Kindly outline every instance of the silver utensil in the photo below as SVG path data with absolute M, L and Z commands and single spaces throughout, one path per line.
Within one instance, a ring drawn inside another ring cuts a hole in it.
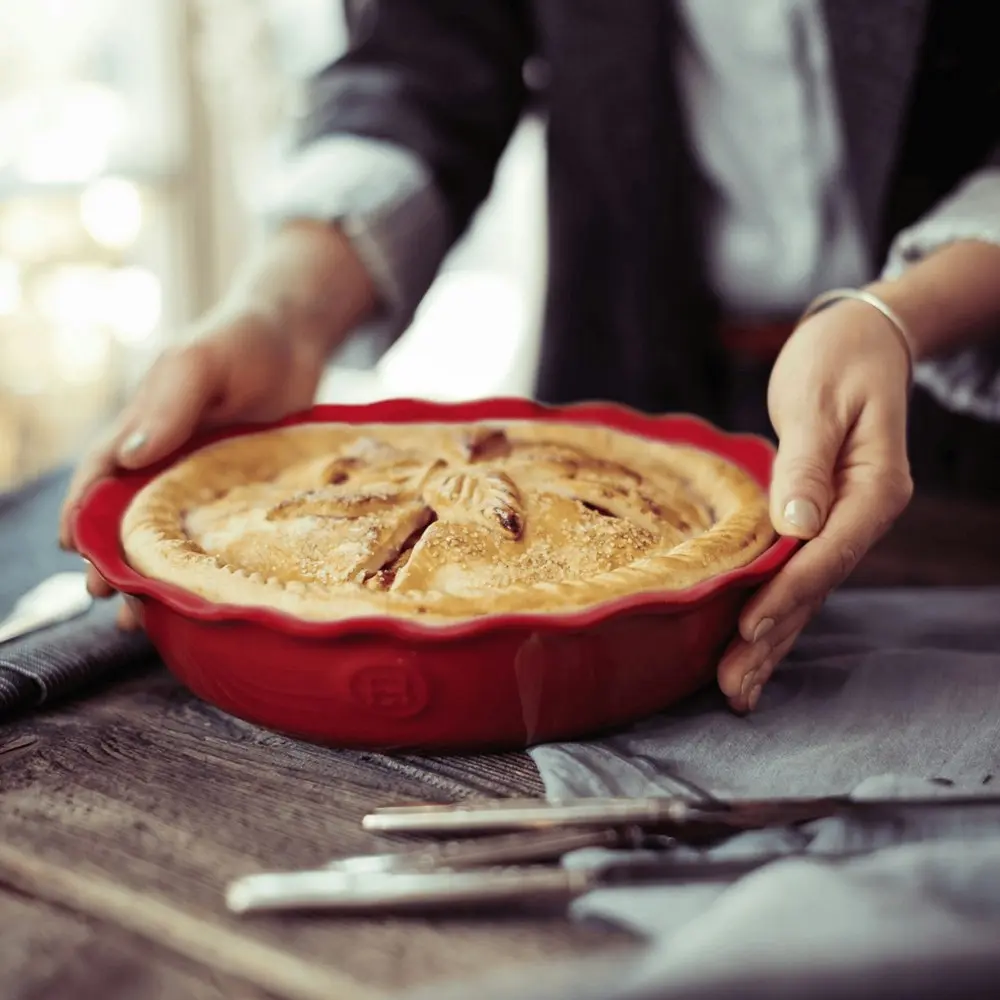
M 321 910 L 340 912 L 391 912 L 413 910 L 524 905 L 532 899 L 567 899 L 584 892 L 590 883 L 587 872 L 539 866 L 537 870 L 505 869 L 429 872 L 353 873 L 323 869 L 293 873 L 251 875 L 235 881 L 227 889 L 226 906 L 233 913 Z
M 0 644 L 18 638 L 34 631 L 78 617 L 91 607 L 93 599 L 86 589 L 86 575 L 80 572 L 62 572 L 51 576 L 19 599 L 11 613 L 0 625 Z
M 363 827 L 369 831 L 455 837 L 504 831 L 636 826 L 673 835 L 685 841 L 724 836 L 743 830 L 796 825 L 836 815 L 897 815 L 903 812 L 926 809 L 936 811 L 1000 806 L 1000 796 L 972 795 L 942 795 L 929 798 L 855 799 L 848 796 L 793 798 L 715 800 L 711 803 L 692 803 L 675 797 L 627 798 L 590 798 L 550 802 L 538 799 L 469 801 L 453 805 L 426 804 L 378 808 L 363 818 Z
M 663 798 L 620 799 L 590 798 L 551 803 L 536 799 L 508 799 L 458 803 L 453 805 L 420 804 L 377 808 L 362 819 L 364 830 L 381 833 L 446 834 L 484 833 L 505 830 L 545 829 L 573 827 L 618 826 L 682 823 L 697 807 L 677 798 Z
M 649 839 L 642 831 L 635 829 L 605 829 L 557 829 L 545 831 L 534 831 L 424 844 L 419 847 L 384 853 L 352 856 L 334 860 L 323 866 L 324 870 L 357 874 L 449 870 L 460 870 L 481 867 L 556 860 L 571 851 L 592 847 L 617 848 L 635 848 L 649 846 Z
M 450 871 L 349 873 L 324 869 L 279 875 L 265 874 L 247 876 L 232 883 L 225 898 L 230 911 L 236 913 L 320 910 L 337 913 L 386 913 L 468 908 L 520 907 L 545 904 L 564 904 L 594 889 L 625 885 L 726 883 L 774 862 L 804 857 L 817 862 L 840 862 L 862 855 L 855 853 L 840 855 L 769 854 L 729 860 L 674 858 L 669 854 L 621 861 L 600 860 L 594 864 L 560 868 L 541 865 Z
M 429 844 L 393 852 L 352 856 L 335 860 L 314 871 L 264 872 L 236 880 L 229 887 L 227 899 L 234 900 L 237 911 L 296 908 L 315 904 L 323 899 L 354 893 L 368 876 L 427 874 L 454 874 L 469 870 L 557 860 L 567 853 L 585 848 L 633 848 L 652 845 L 652 840 L 641 831 L 608 829 L 559 830 L 519 833 Z

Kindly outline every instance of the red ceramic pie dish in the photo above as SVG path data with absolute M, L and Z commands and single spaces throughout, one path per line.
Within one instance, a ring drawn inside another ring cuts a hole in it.
M 124 472 L 95 484 L 76 511 L 74 528 L 78 549 L 130 603 L 167 666 L 193 693 L 238 717 L 308 740 L 358 748 L 448 751 L 521 748 L 542 742 L 587 737 L 655 713 L 713 680 L 718 657 L 733 634 L 741 607 L 760 585 L 775 574 L 796 547 L 793 539 L 780 539 L 750 564 L 682 591 L 641 593 L 568 614 L 497 614 L 440 626 L 401 618 L 365 618 L 309 623 L 276 611 L 213 603 L 183 589 L 144 577 L 127 565 L 120 541 L 120 520 L 136 493 L 167 465 L 209 443 L 262 429 L 254 425 L 198 438 L 168 461 L 138 473 Z M 727 435 L 700 420 L 685 416 L 651 417 L 614 405 L 590 404 L 553 408 L 526 401 L 492 399 L 456 405 L 397 399 L 363 406 L 321 406 L 282 421 L 281 425 L 322 422 L 367 423 L 551 420 L 595 424 L 658 440 L 691 445 L 730 459 L 767 487 L 774 451 L 762 438 Z

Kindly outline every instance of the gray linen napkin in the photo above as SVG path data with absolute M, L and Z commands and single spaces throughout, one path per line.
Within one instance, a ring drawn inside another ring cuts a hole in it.
M 97 606 L 79 618 L 4 644 L 0 646 L 0 721 L 5 721 L 17 714 L 74 694 L 131 667 L 148 662 L 154 654 L 142 633 L 120 633 L 115 624 L 116 603 Z
M 576 919 L 605 921 L 632 931 L 643 945 L 630 955 L 533 972 L 510 986 L 476 984 L 479 1000 L 689 1000 L 712 997 L 790 997 L 914 1000 L 939 996 L 1000 997 L 1000 807 L 889 813 L 875 821 L 836 818 L 809 824 L 800 831 L 747 832 L 706 853 L 716 857 L 778 852 L 801 855 L 775 863 L 727 885 L 621 887 L 592 892 L 571 907 Z M 736 718 L 712 691 L 616 736 L 588 743 L 550 745 L 531 750 L 550 796 L 673 794 L 690 782 L 716 794 L 778 796 L 852 792 L 858 798 L 1000 792 L 1000 589 L 940 591 L 848 592 L 834 597 L 772 681 L 753 717 Z M 869 850 L 865 858 L 828 865 L 808 853 Z
M 593 743 L 540 747 L 532 752 L 550 795 L 671 794 L 679 777 L 720 795 L 804 795 L 852 791 L 859 797 L 920 794 L 1000 790 L 1000 589 L 945 591 L 847 592 L 832 599 L 767 690 L 755 715 L 744 719 L 731 715 L 712 692 L 621 735 Z M 575 917 L 613 921 L 645 937 L 654 944 L 617 984 L 614 996 L 676 995 L 678 990 L 751 972 L 780 979 L 824 965 L 840 969 L 937 956 L 943 964 L 960 949 L 1000 960 L 1000 808 L 952 812 L 928 811 L 875 823 L 833 818 L 809 825 L 800 836 L 768 831 L 743 834 L 712 852 L 718 856 L 759 851 L 875 850 L 871 857 L 836 867 L 798 858 L 770 866 L 726 887 L 615 889 L 592 893 L 574 906 Z
M 115 604 L 102 603 L 81 617 L 0 646 L 0 722 L 59 698 L 69 696 L 130 666 L 148 661 L 154 653 L 142 634 L 123 634 L 114 626 Z M 60 470 L 16 492 L 0 496 L 0 616 L 7 614 L 18 598 L 54 572 L 81 568 L 80 557 L 59 551 L 56 544 L 58 510 L 67 484 L 68 474 Z
M 954 781 L 973 786 L 1000 781 L 1000 588 L 845 592 L 832 598 L 768 686 L 756 714 L 741 719 L 729 712 L 713 689 L 667 713 L 612 738 L 588 743 L 549 745 L 530 751 L 551 794 L 572 795 L 669 793 L 677 788 L 672 775 L 718 793 L 741 795 L 790 795 L 847 792 L 869 777 L 888 773 Z

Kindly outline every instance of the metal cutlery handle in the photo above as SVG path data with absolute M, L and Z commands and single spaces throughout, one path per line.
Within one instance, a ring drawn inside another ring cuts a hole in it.
M 568 901 L 592 887 L 591 872 L 539 867 L 530 869 L 510 868 L 481 870 L 408 873 L 401 872 L 357 874 L 326 870 L 281 874 L 264 874 L 248 876 L 231 883 L 226 896 L 227 909 L 235 913 L 316 909 L 347 913 L 409 911 L 448 908 L 489 907 Z
M 742 830 L 795 825 L 834 815 L 846 814 L 870 815 L 875 813 L 925 809 L 951 809 L 999 805 L 1000 796 L 966 795 L 944 795 L 921 799 L 865 800 L 842 796 L 721 800 L 710 804 L 692 803 L 677 798 L 581 799 L 550 803 L 540 800 L 499 800 L 450 806 L 416 805 L 378 809 L 364 818 L 363 827 L 370 831 L 448 836 L 517 830 L 638 826 L 663 830 L 686 840 L 711 838 Z
M 627 885 L 716 883 L 732 881 L 769 864 L 798 857 L 820 862 L 840 862 L 860 855 L 801 855 L 771 854 L 728 859 L 692 858 L 681 860 L 668 857 L 633 859 L 562 868 L 537 865 L 460 871 L 353 873 L 323 869 L 315 871 L 250 875 L 232 883 L 227 894 L 227 908 L 236 913 L 293 910 L 320 910 L 349 913 L 376 913 L 472 907 L 508 907 L 547 903 L 564 904 L 595 888 Z
M 665 797 L 642 799 L 584 799 L 552 804 L 536 800 L 501 800 L 474 805 L 462 804 L 455 806 L 404 806 L 378 809 L 364 817 L 362 825 L 365 830 L 386 833 L 459 834 L 562 827 L 599 827 L 684 823 L 698 809 L 679 799 Z
M 447 869 L 451 870 L 554 860 L 569 852 L 590 847 L 639 847 L 646 841 L 642 831 L 609 829 L 557 829 L 532 831 L 424 844 L 419 847 L 378 854 L 358 855 L 334 860 L 324 866 L 326 870 L 356 873 L 415 872 Z
M 15 639 L 42 628 L 72 619 L 85 612 L 94 601 L 87 592 L 85 574 L 77 572 L 65 572 L 53 575 L 20 598 L 9 616 L 0 623 L 0 644 Z

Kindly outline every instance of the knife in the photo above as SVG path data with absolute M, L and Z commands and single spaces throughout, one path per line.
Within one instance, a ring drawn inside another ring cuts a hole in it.
M 266 873 L 247 876 L 232 882 L 226 894 L 227 908 L 235 913 L 321 910 L 336 913 L 388 913 L 490 908 L 519 908 L 549 904 L 564 905 L 591 890 L 631 885 L 719 883 L 724 884 L 777 861 L 804 858 L 819 862 L 840 862 L 861 854 L 769 854 L 729 860 L 679 859 L 656 855 L 640 860 L 602 862 L 596 865 L 559 868 L 539 865 L 462 871 L 356 873 L 326 869 L 289 873 Z
M 503 830 L 525 830 L 558 827 L 579 827 L 677 824 L 685 821 L 696 808 L 680 798 L 658 798 L 624 799 L 591 798 L 549 803 L 535 799 L 507 799 L 464 802 L 452 805 L 422 804 L 381 807 L 366 815 L 361 822 L 364 830 L 382 833 L 443 834 L 463 834 L 493 832 Z
M 442 869 L 452 870 L 557 860 L 569 852 L 586 848 L 655 849 L 674 845 L 670 838 L 654 838 L 637 828 L 613 828 L 571 829 L 556 828 L 549 830 L 520 832 L 424 844 L 419 847 L 384 853 L 355 855 L 334 860 L 323 866 L 324 870 L 354 873 L 424 872 Z
M 670 832 L 678 836 L 701 833 L 719 833 L 798 824 L 845 813 L 862 816 L 906 810 L 1000 806 L 1000 796 L 946 794 L 929 798 L 855 799 L 848 796 L 730 800 L 694 803 L 676 797 L 618 798 L 585 798 L 551 802 L 534 799 L 504 799 L 451 805 L 419 804 L 379 808 L 364 817 L 362 824 L 365 830 L 383 833 L 410 833 L 428 835 L 457 835 L 535 829 L 638 826 Z

